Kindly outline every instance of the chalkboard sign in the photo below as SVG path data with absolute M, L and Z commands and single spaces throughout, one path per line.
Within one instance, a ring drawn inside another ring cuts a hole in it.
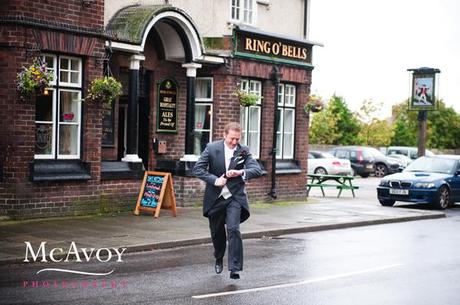
M 112 103 L 102 103 L 102 137 L 101 142 L 102 140 L 102 146 L 114 146 L 114 102 L 110 102 Z
M 177 132 L 177 97 L 178 87 L 175 81 L 170 79 L 165 79 L 159 83 L 158 88 L 157 126 L 157 132 L 164 132 L 173 133 Z
M 144 177 L 138 197 L 134 214 L 139 215 L 140 211 L 144 211 L 154 213 L 155 218 L 159 217 L 160 209 L 170 209 L 175 217 L 176 215 L 176 203 L 171 173 L 151 171 L 145 171 Z

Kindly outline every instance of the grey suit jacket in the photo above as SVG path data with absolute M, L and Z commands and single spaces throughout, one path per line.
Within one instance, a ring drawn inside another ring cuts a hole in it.
M 203 216 L 208 217 L 209 211 L 221 193 L 222 188 L 214 185 L 217 178 L 221 176 L 226 172 L 225 161 L 224 140 L 220 140 L 208 144 L 195 165 L 193 172 L 195 176 L 206 182 L 205 192 L 203 202 Z M 241 211 L 241 222 L 245 221 L 250 215 L 248 201 L 245 189 L 245 181 L 241 176 L 228 179 L 226 184 L 234 199 L 240 203 L 242 207 Z M 249 154 L 246 154 L 244 162 L 236 162 L 233 157 L 228 169 L 245 169 L 245 179 L 247 180 L 258 177 L 262 175 L 262 171 L 257 161 Z M 239 154 L 242 150 L 249 151 L 249 149 L 245 146 L 238 145 L 235 154 Z

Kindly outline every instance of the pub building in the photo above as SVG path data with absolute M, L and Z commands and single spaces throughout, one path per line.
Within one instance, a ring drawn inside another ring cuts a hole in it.
M 17 219 L 78 215 L 134 209 L 145 169 L 172 173 L 177 206 L 189 206 L 202 202 L 204 183 L 191 175 L 191 169 L 208 142 L 222 138 L 225 123 L 239 121 L 243 127 L 241 143 L 248 145 L 266 174 L 248 184 L 249 201 L 306 199 L 308 132 L 308 115 L 303 109 L 310 92 L 312 69 L 312 48 L 317 44 L 308 40 L 309 0 L 256 0 L 148 1 L 106 0 L 4 0 L 0 9 L 0 107 L 0 218 Z M 35 59 L 47 64 L 47 69 L 54 77 L 45 90 L 26 96 L 17 91 L 17 74 L 32 64 Z M 122 94 L 111 103 L 85 99 L 91 80 L 110 75 L 122 83 Z M 254 106 L 241 106 L 237 91 L 259 96 Z

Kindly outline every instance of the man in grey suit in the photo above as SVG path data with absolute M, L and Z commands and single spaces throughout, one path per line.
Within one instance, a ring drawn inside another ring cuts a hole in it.
M 193 170 L 194 175 L 206 182 L 203 204 L 203 215 L 209 219 L 210 232 L 214 248 L 215 264 L 215 270 L 218 275 L 223 271 L 223 259 L 226 248 L 226 241 L 228 237 L 228 268 L 231 279 L 240 279 L 238 272 L 243 269 L 243 247 L 240 229 L 240 224 L 250 217 L 248 201 L 245 189 L 245 181 L 261 176 L 262 171 L 257 161 L 251 157 L 248 147 L 239 144 L 241 136 L 241 126 L 237 123 L 230 123 L 225 126 L 223 139 L 208 144 L 196 164 Z

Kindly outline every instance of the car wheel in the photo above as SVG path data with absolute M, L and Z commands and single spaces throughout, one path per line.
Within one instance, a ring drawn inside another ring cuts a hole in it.
M 383 177 L 388 174 L 388 168 L 383 164 L 377 164 L 375 168 L 375 173 L 374 171 L 375 176 L 380 178 Z
M 449 189 L 445 186 L 443 186 L 439 189 L 438 198 L 434 203 L 435 208 L 443 210 L 447 208 L 449 204 L 450 200 L 450 194 Z
M 369 177 L 369 173 L 362 173 L 364 174 L 360 174 L 360 175 L 362 178 L 366 178 Z
M 379 200 L 379 201 L 382 206 L 390 206 L 390 207 L 394 205 L 395 204 L 395 200 L 391 200 L 390 199 L 386 200 Z
M 326 169 L 322 167 L 319 167 L 315 169 L 314 173 L 316 174 L 323 175 L 327 175 L 328 173 Z

